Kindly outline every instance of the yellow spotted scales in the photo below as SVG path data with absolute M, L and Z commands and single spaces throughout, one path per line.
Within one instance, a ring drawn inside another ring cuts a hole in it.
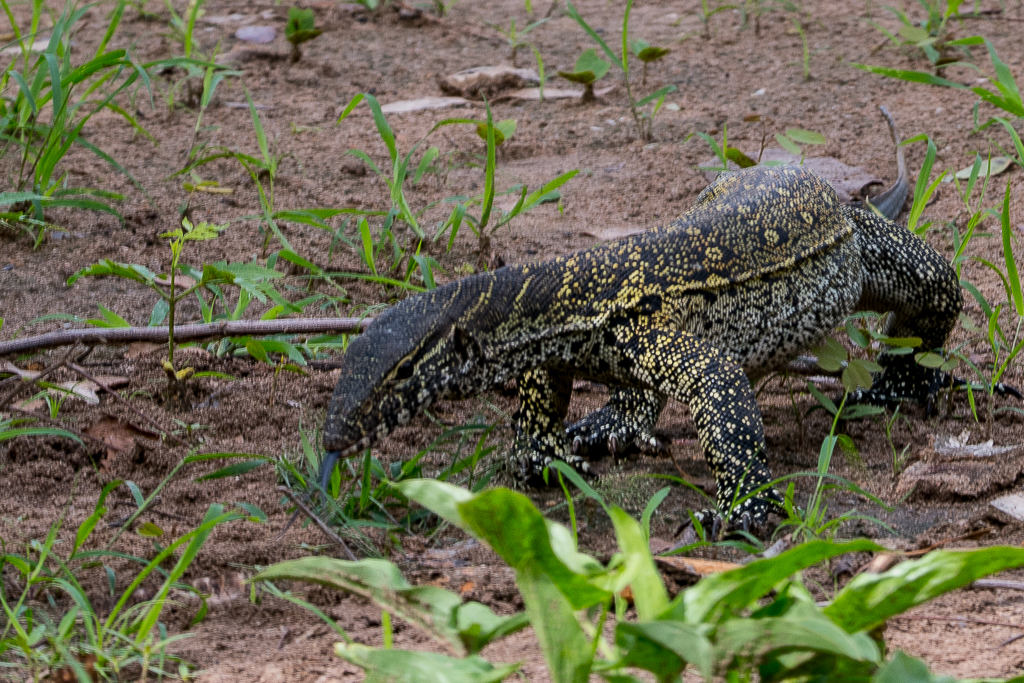
M 945 260 L 922 240 L 886 218 L 860 208 L 842 205 L 830 185 L 810 171 L 788 167 L 757 167 L 722 176 L 702 193 L 693 208 L 674 222 L 646 233 L 549 261 L 508 267 L 466 278 L 403 301 L 381 315 L 351 343 L 328 413 L 323 444 L 332 456 L 325 463 L 324 477 L 337 459 L 366 447 L 440 398 L 464 398 L 515 380 L 522 404 L 515 415 L 517 435 L 509 465 L 518 480 L 538 484 L 545 465 L 558 458 L 588 472 L 587 455 L 659 446 L 651 431 L 669 397 L 689 404 L 702 449 L 716 478 L 720 508 L 770 481 L 762 419 L 750 384 L 819 341 L 858 308 L 892 312 L 888 332 L 897 337 L 921 336 L 927 349 L 941 348 L 964 303 L 957 278 Z M 868 401 L 925 400 L 936 391 L 945 375 L 916 365 L 905 356 L 882 356 L 884 371 L 874 389 L 854 398 Z M 567 429 L 564 424 L 575 378 L 608 384 L 612 392 L 608 404 Z M 773 491 L 748 499 L 737 511 L 756 521 L 764 520 Z

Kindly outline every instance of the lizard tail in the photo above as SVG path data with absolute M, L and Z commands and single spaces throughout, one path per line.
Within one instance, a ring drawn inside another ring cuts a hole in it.
M 898 171 L 898 176 L 894 185 L 882 193 L 866 201 L 888 219 L 895 220 L 900 212 L 909 192 L 909 182 L 906 163 L 900 137 L 893 116 L 885 106 L 879 106 L 882 115 L 886 118 L 895 148 Z

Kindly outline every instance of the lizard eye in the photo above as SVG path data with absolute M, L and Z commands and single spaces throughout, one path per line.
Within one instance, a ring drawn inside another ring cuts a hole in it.
M 398 367 L 395 377 L 398 380 L 405 380 L 411 377 L 413 373 L 414 366 L 411 360 L 407 360 Z

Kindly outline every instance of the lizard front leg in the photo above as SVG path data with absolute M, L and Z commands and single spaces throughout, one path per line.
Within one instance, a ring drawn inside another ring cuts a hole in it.
M 544 468 L 554 460 L 564 460 L 581 472 L 589 472 L 589 467 L 586 461 L 572 453 L 564 425 L 571 397 L 573 378 L 571 372 L 563 369 L 540 367 L 526 372 L 516 380 L 521 405 L 514 415 L 516 435 L 509 464 L 515 479 L 528 486 L 536 487 L 545 486 L 543 475 Z M 549 477 L 548 483 L 557 483 L 557 476 Z
M 653 434 L 653 429 L 667 401 L 665 396 L 655 391 L 639 389 L 612 387 L 610 396 L 606 405 L 600 409 L 590 413 L 567 429 L 573 453 L 594 458 L 608 454 L 615 456 L 629 452 L 654 453 L 662 452 L 665 447 Z
M 717 481 L 716 503 L 720 513 L 728 517 L 726 521 L 746 527 L 751 523 L 763 524 L 774 503 L 781 502 L 781 496 L 771 488 L 746 497 L 773 480 L 765 459 L 766 446 L 761 416 L 749 381 L 742 368 L 706 340 L 693 334 L 656 325 L 650 318 L 642 316 L 635 319 L 625 320 L 611 328 L 617 349 L 627 361 L 628 372 L 638 387 L 650 389 L 687 403 L 693 416 L 700 445 Z

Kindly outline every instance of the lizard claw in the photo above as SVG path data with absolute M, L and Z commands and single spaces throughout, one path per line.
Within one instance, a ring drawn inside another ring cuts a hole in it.
M 573 439 L 571 449 L 573 454 L 579 454 L 581 448 L 583 443 L 582 438 L 578 436 Z
M 616 436 L 613 433 L 608 439 L 607 446 L 609 454 L 614 458 L 618 453 L 618 441 Z

